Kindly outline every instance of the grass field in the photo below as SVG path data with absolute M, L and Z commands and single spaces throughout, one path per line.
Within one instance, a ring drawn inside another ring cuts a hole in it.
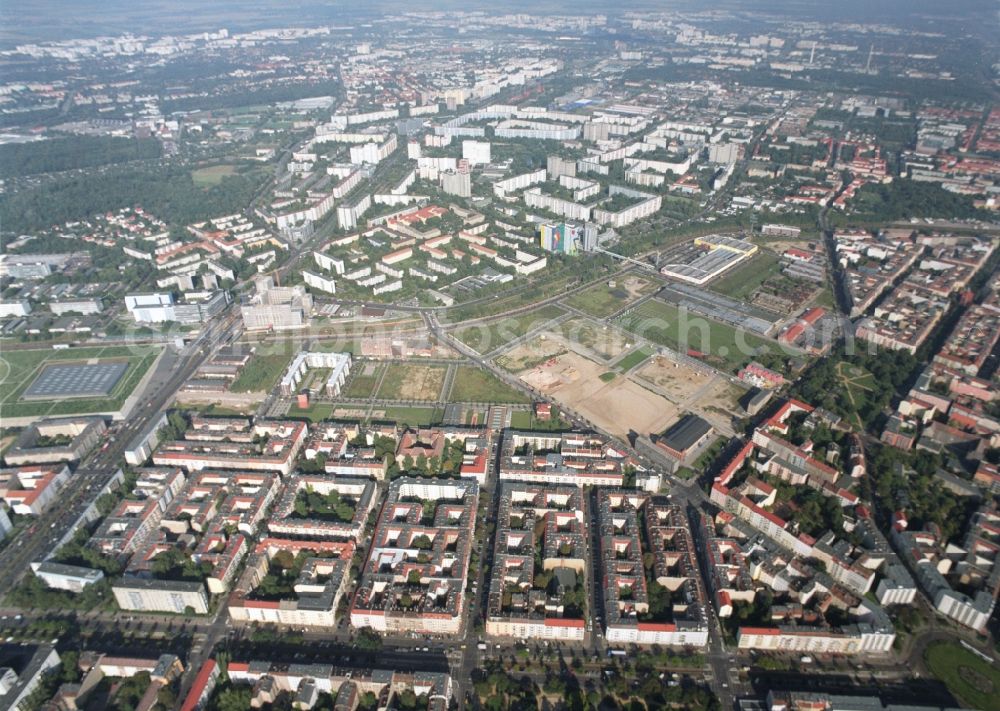
M 689 349 L 703 354 L 705 360 L 721 368 L 733 371 L 754 359 L 756 350 L 763 348 L 777 348 L 757 336 L 711 320 L 688 313 L 683 324 L 677 307 L 657 300 L 650 300 L 642 304 L 621 320 L 623 327 L 647 339 L 683 353 Z
M 711 290 L 738 300 L 747 301 L 766 279 L 779 272 L 781 266 L 779 256 L 769 250 L 761 250 L 748 261 L 736 267 L 728 274 L 717 280 L 709 286 Z
M 566 299 L 565 303 L 588 314 L 604 319 L 655 289 L 657 284 L 650 280 L 634 277 L 630 277 L 623 282 L 619 279 L 613 287 L 603 283 L 573 294 Z
M 539 309 L 520 315 L 502 319 L 488 324 L 457 328 L 454 332 L 455 336 L 465 344 L 483 354 L 487 353 L 523 335 L 534 328 L 562 315 L 564 311 L 553 305 L 548 305 Z
M 564 421 L 559 414 L 557 408 L 553 408 L 552 418 L 548 420 L 539 420 L 535 417 L 533 412 L 528 410 L 516 410 L 511 413 L 511 428 L 519 430 L 538 431 L 557 431 L 571 429 L 572 425 Z
M 148 346 L 108 346 L 99 347 L 71 348 L 59 350 L 46 349 L 6 350 L 0 357 L 0 415 L 7 417 L 25 417 L 82 414 L 118 410 L 138 384 L 161 352 L 160 347 Z M 86 363 L 95 360 L 127 360 L 130 365 L 108 397 L 88 398 L 63 398 L 20 402 L 19 398 L 46 365 L 56 363 Z
M 827 309 L 832 310 L 837 308 L 836 300 L 833 293 L 829 287 L 824 287 L 814 298 L 812 302 L 814 306 L 819 306 Z
M 521 403 L 529 401 L 526 396 L 497 379 L 492 373 L 469 366 L 462 366 L 457 371 L 451 392 L 450 401 L 455 402 L 514 403 Z
M 333 412 L 334 406 L 329 403 L 312 403 L 309 408 L 303 409 L 294 404 L 290 408 L 288 412 L 288 417 L 299 418 L 306 418 L 313 422 L 330 419 Z
M 1000 671 L 995 664 L 991 665 L 957 643 L 942 642 L 930 645 L 925 652 L 925 662 L 936 678 L 943 682 L 954 696 L 968 706 L 983 711 L 1000 711 Z
M 444 320 L 449 323 L 457 323 L 468 320 L 503 314 L 539 301 L 558 293 L 564 292 L 569 285 L 577 281 L 577 276 L 563 276 L 548 281 L 544 281 L 527 288 L 522 289 L 511 295 L 467 304 L 460 304 L 449 309 Z
M 210 187 L 219 184 L 224 177 L 230 176 L 236 174 L 236 166 L 229 164 L 222 164 L 198 169 L 191 171 L 191 176 L 194 183 L 197 187 Z
M 441 366 L 391 363 L 388 367 L 377 395 L 379 400 L 435 400 L 439 397 L 447 369 Z
M 652 355 L 652 351 L 646 347 L 640 347 L 617 362 L 616 367 L 623 372 L 627 372 L 644 362 Z
M 373 420 L 386 420 L 393 421 L 399 424 L 404 424 L 414 426 L 427 426 L 439 423 L 444 411 L 440 408 L 402 407 L 391 407 L 384 410 L 384 417 L 377 417 L 378 410 L 373 416 Z
M 356 364 L 352 367 L 355 371 L 353 376 L 341 394 L 344 398 L 368 398 L 373 395 L 384 367 L 382 364 L 366 364 L 360 365 Z
M 271 354 L 258 350 L 243 369 L 230 388 L 231 392 L 266 392 L 271 390 L 277 383 L 292 359 L 292 354 Z

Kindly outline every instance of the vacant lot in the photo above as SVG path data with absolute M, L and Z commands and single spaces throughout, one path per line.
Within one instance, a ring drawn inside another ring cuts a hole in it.
M 524 373 L 519 377 L 534 387 L 552 396 L 566 407 L 579 413 L 599 427 L 621 437 L 627 436 L 630 431 L 646 434 L 661 431 L 677 417 L 678 410 L 669 400 L 645 388 L 629 378 L 619 377 L 607 383 L 600 377 L 607 372 L 605 366 L 574 353 L 566 353 Z
M 565 291 L 579 280 L 574 274 L 553 279 L 544 279 L 529 287 L 523 288 L 515 288 L 515 293 L 490 300 L 479 301 L 469 304 L 460 304 L 448 310 L 442 321 L 449 323 L 453 323 L 503 314 L 542 300 Z
M 388 400 L 435 400 L 439 397 L 446 373 L 446 367 L 440 366 L 401 364 L 392 363 L 388 367 L 377 395 L 377 399 Z
M 958 644 L 942 642 L 930 645 L 925 652 L 925 662 L 935 677 L 945 684 L 953 695 L 967 706 L 984 711 L 1000 711 L 1000 668 L 995 664 L 990 664 Z
M 160 347 L 146 346 L 109 346 L 102 347 L 71 348 L 59 350 L 46 349 L 4 350 L 0 357 L 0 417 L 23 417 L 83 414 L 118 410 L 136 387 L 161 352 Z M 91 364 L 124 361 L 128 363 L 127 369 L 106 397 L 33 399 L 29 401 L 21 400 L 22 395 L 46 366 L 54 364 Z
M 276 385 L 292 360 L 292 353 L 270 353 L 259 349 L 254 355 L 241 372 L 230 388 L 231 392 L 268 392 Z
M 635 373 L 637 377 L 654 385 L 674 402 L 681 403 L 691 397 L 713 377 L 710 373 L 683 363 L 675 361 L 669 358 L 657 355 L 653 357 Z
M 581 318 L 575 318 L 561 324 L 560 331 L 566 341 L 582 346 L 602 358 L 609 360 L 616 358 L 631 347 L 635 341 L 634 336 L 614 326 Z
M 508 371 L 516 373 L 539 364 L 568 350 L 565 345 L 550 333 L 543 333 L 525 342 L 521 343 L 502 355 L 495 358 L 496 364 Z
M 342 396 L 348 398 L 368 398 L 372 396 L 378 384 L 380 376 L 384 366 L 378 363 L 364 363 L 353 365 L 354 372 L 349 382 L 342 392 Z
M 490 372 L 469 366 L 462 366 L 457 371 L 450 395 L 451 402 L 513 403 L 521 403 L 529 401 L 527 396 L 505 384 Z
M 485 324 L 480 324 L 469 326 L 460 326 L 454 331 L 454 335 L 461 341 L 482 354 L 488 353 L 509 342 L 522 336 L 528 332 L 562 315 L 565 312 L 552 304 L 521 315 L 505 318 Z
M 597 285 L 574 294 L 567 298 L 565 303 L 575 308 L 599 318 L 605 318 L 609 316 L 654 290 L 659 285 L 652 280 L 630 275 L 624 278 Z
M 649 340 L 683 353 L 688 352 L 721 369 L 734 371 L 752 360 L 760 350 L 777 349 L 777 345 L 764 340 L 748 332 L 689 313 L 682 318 L 677 307 L 657 300 L 648 300 L 620 321 L 625 328 Z

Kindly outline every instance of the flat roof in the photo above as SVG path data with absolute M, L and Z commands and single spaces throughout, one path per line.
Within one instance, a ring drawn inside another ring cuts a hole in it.
M 118 362 L 57 364 L 47 364 L 23 394 L 24 399 L 53 399 L 63 397 L 103 397 L 109 395 L 129 367 L 127 360 Z
M 659 439 L 661 443 L 673 450 L 682 452 L 687 450 L 711 431 L 711 425 L 700 417 L 692 414 L 687 414 L 665 431 Z

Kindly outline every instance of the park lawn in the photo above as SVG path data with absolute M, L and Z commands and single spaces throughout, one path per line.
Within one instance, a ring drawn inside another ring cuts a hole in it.
M 221 164 L 198 169 L 191 171 L 192 180 L 196 186 L 201 188 L 210 187 L 219 184 L 226 177 L 235 175 L 237 171 L 236 166 L 231 164 Z
M 392 363 L 388 365 L 376 398 L 382 400 L 436 400 L 440 395 L 447 370 L 444 366 Z
M 528 402 L 527 396 L 512 388 L 498 379 L 492 373 L 469 366 L 462 366 L 457 370 L 449 399 L 452 402 L 512 403 L 523 403 Z
M 230 388 L 231 392 L 269 392 L 279 380 L 291 361 L 293 354 L 266 354 L 258 351 L 243 369 Z
M 874 377 L 870 372 L 858 366 L 842 362 L 837 365 L 837 373 L 845 389 L 854 412 L 850 418 L 856 427 L 863 430 L 863 424 L 858 413 L 874 388 L 876 384 Z
M 344 398 L 361 398 L 366 399 L 372 396 L 378 384 L 380 375 L 383 372 L 384 366 L 380 364 L 368 375 L 358 372 L 353 376 L 341 393 Z M 354 367 L 360 370 L 365 366 L 355 365 Z
M 957 643 L 942 642 L 932 644 L 927 648 L 924 655 L 927 665 L 936 678 L 945 684 L 951 693 L 966 705 L 981 711 L 1000 711 L 1000 671 L 995 664 L 991 665 Z
M 780 257 L 770 250 L 762 249 L 748 261 L 738 265 L 709 286 L 711 290 L 741 301 L 748 301 L 750 297 L 767 279 L 780 271 L 781 266 Z
M 505 318 L 486 324 L 479 324 L 465 327 L 459 326 L 453 333 L 461 342 L 482 354 L 487 353 L 564 314 L 563 310 L 553 305 L 548 305 L 521 315 Z
M 619 370 L 626 373 L 643 363 L 652 355 L 652 350 L 644 346 L 635 350 L 619 360 L 616 366 Z
M 690 350 L 701 353 L 706 361 L 730 372 L 735 371 L 755 358 L 759 352 L 774 351 L 777 347 L 755 335 L 703 317 L 688 313 L 683 330 L 678 307 L 658 300 L 650 300 L 643 303 L 621 320 L 623 327 L 646 339 L 684 353 Z
M 614 380 L 617 376 L 616 372 L 608 371 L 602 374 L 598 377 L 602 382 L 609 383 Z
M 606 318 L 653 290 L 657 285 L 650 281 L 643 280 L 643 284 L 634 296 L 623 286 L 610 287 L 607 283 L 595 285 L 571 295 L 565 300 L 566 304 L 586 313 L 599 318 Z

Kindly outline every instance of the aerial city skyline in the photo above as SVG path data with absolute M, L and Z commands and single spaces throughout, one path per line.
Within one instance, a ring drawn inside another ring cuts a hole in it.
M 992 3 L 847 3 L 834 7 L 803 1 L 496 4 L 67 3 L 53 0 L 0 7 L 0 702 L 16 711 L 311 709 L 423 711 L 561 709 L 804 711 L 1000 708 L 1000 249 L 1000 16 Z

